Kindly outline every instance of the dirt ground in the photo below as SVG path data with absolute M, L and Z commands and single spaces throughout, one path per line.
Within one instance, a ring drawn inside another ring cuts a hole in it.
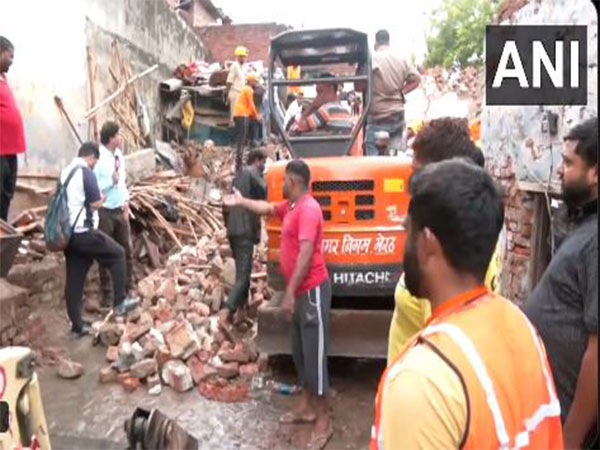
M 310 426 L 296 425 L 280 425 L 277 418 L 295 401 L 295 397 L 273 394 L 241 403 L 226 404 L 207 400 L 195 390 L 180 394 L 165 386 L 159 396 L 153 397 L 143 388 L 127 394 L 119 384 L 98 384 L 98 370 L 106 364 L 104 347 L 92 347 L 90 336 L 78 340 L 69 332 L 65 311 L 58 307 L 44 312 L 45 335 L 43 339 L 44 345 L 58 348 L 69 357 L 85 366 L 85 374 L 77 380 L 62 380 L 56 374 L 56 367 L 46 366 L 38 368 L 44 407 L 54 449 L 123 449 L 127 447 L 123 425 L 137 407 L 149 409 L 158 408 L 199 440 L 203 449 L 281 449 L 304 448 L 310 436 Z M 335 425 L 334 434 L 326 449 L 352 449 L 367 448 L 373 413 L 373 401 L 377 382 L 384 366 L 384 361 L 337 359 L 330 359 L 332 382 L 331 406 Z M 271 358 L 269 379 L 292 383 L 295 379 L 293 365 L 289 357 Z

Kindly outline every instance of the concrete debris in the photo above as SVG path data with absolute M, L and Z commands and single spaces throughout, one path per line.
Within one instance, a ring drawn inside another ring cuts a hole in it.
M 142 379 L 147 377 L 157 372 L 158 370 L 158 364 L 155 358 L 148 358 L 136 363 L 131 366 L 131 376 Z
M 198 149 L 195 165 L 202 164 L 203 178 L 181 176 L 170 170 L 160 172 L 130 187 L 130 204 L 135 217 L 133 229 L 134 276 L 137 281 L 137 294 L 142 300 L 141 306 L 124 318 L 119 317 L 99 327 L 101 343 L 107 347 L 106 358 L 111 365 L 102 369 L 99 377 L 102 382 L 118 381 L 128 391 L 134 391 L 142 382 L 157 395 L 163 383 L 180 392 L 188 391 L 194 386 L 217 379 L 221 385 L 247 383 L 258 369 L 256 345 L 252 344 L 256 331 L 257 306 L 273 295 L 266 283 L 266 244 L 260 245 L 255 253 L 248 306 L 238 313 L 229 329 L 223 331 L 218 324 L 218 317 L 235 282 L 235 264 L 226 234 L 220 202 L 222 197 L 220 190 L 230 190 L 233 174 L 233 151 L 206 146 Z M 218 397 L 210 387 L 199 391 Z M 210 195 L 213 190 L 220 195 Z
M 157 384 L 157 385 L 150 387 L 147 394 L 155 396 L 160 395 L 161 392 L 162 394 L 162 386 L 161 384 Z
M 162 369 L 162 378 L 164 382 L 178 392 L 184 392 L 190 390 L 194 385 L 190 369 L 180 360 L 171 360 L 166 362 Z
M 106 346 L 113 346 L 118 344 L 121 337 L 125 328 L 116 323 L 105 323 L 100 329 L 100 341 Z
M 116 370 L 111 366 L 107 366 L 100 369 L 99 376 L 99 382 L 102 383 L 109 383 L 116 382 L 118 378 L 118 374 Z
M 57 371 L 59 377 L 66 379 L 75 379 L 79 377 L 84 373 L 84 369 L 83 365 L 74 361 L 62 357 L 59 361 Z

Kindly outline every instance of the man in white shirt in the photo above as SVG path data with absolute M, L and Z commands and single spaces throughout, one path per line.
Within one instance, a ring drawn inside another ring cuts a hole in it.
M 234 127 L 234 110 L 237 99 L 242 89 L 245 85 L 244 65 L 249 53 L 248 48 L 239 45 L 234 51 L 236 59 L 229 68 L 228 75 L 226 82 L 226 86 L 225 95 L 228 100 L 230 108 L 230 127 Z
M 135 308 L 139 301 L 125 298 L 125 258 L 123 248 L 111 238 L 97 229 L 99 220 L 98 212 L 103 200 L 93 169 L 99 159 L 99 150 L 97 144 L 86 141 L 79 150 L 78 155 L 61 173 L 60 180 L 66 188 L 70 221 L 73 231 L 70 241 L 65 251 L 66 265 L 66 285 L 65 292 L 68 316 L 72 324 L 72 331 L 81 337 L 90 333 L 91 325 L 87 322 L 83 321 L 81 315 L 83 290 L 87 273 L 94 261 L 110 270 L 115 293 L 114 300 L 114 312 L 118 315 L 122 315 Z
M 111 120 L 102 125 L 100 136 L 101 142 L 99 159 L 94 171 L 97 178 L 99 187 L 104 197 L 103 203 L 99 211 L 99 224 L 98 228 L 119 243 L 125 252 L 126 266 L 126 289 L 130 292 L 133 288 L 131 238 L 129 220 L 129 194 L 126 183 L 126 173 L 125 160 L 122 152 L 119 148 L 122 144 L 122 139 L 119 133 L 119 125 Z M 113 294 L 108 270 L 100 268 L 100 279 L 102 287 L 102 305 L 106 307 L 113 303 Z

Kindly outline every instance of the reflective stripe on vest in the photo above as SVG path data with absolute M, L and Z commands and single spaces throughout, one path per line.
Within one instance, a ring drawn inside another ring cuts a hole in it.
M 545 349 L 540 343 L 537 333 L 529 321 L 525 320 L 534 342 L 540 359 L 545 380 L 550 399 L 550 402 L 540 406 L 533 416 L 525 420 L 525 430 L 518 433 L 515 439 L 515 448 L 523 448 L 529 445 L 529 434 L 534 431 L 541 422 L 547 418 L 554 417 L 560 417 L 561 412 L 560 403 L 557 397 L 551 376 L 548 372 L 547 367 L 544 363 L 547 359 Z M 519 313 L 524 315 L 521 309 L 511 304 Z
M 528 447 L 536 442 L 532 434 L 543 422 L 545 427 L 540 432 L 549 431 L 549 445 L 556 447 L 562 446 L 562 438 L 560 430 L 560 406 L 549 369 L 544 348 L 537 333 L 520 309 L 507 300 L 505 305 L 522 317 L 528 331 L 523 330 L 522 338 L 529 335 L 533 341 L 533 346 L 527 345 L 530 350 L 537 354 L 541 369 L 537 373 L 542 383 L 537 391 L 539 398 L 539 405 L 530 405 L 529 416 L 522 418 L 503 416 L 495 387 L 488 368 L 472 339 L 459 325 L 443 319 L 429 326 L 416 336 L 392 365 L 387 368 L 382 377 L 376 399 L 375 421 L 371 434 L 370 450 L 384 449 L 384 436 L 382 423 L 383 395 L 386 385 L 397 376 L 401 368 L 404 357 L 420 338 L 437 334 L 447 336 L 464 359 L 460 367 L 466 368 L 464 364 L 470 365 L 474 372 L 470 384 L 467 382 L 467 389 L 475 383 L 481 386 L 483 395 L 479 397 L 478 404 L 480 408 L 486 405 L 490 412 L 490 418 L 495 428 L 495 434 L 501 449 Z M 477 429 L 469 429 L 466 444 L 472 439 L 477 439 Z M 510 436 L 507 430 L 507 422 L 511 428 Z M 544 423 L 547 418 L 551 422 Z M 478 445 L 474 440 L 470 443 Z M 516 429 L 514 419 L 517 419 Z
M 445 333 L 455 342 L 464 353 L 474 370 L 485 392 L 488 405 L 492 413 L 495 425 L 497 437 L 500 443 L 500 449 L 507 449 L 509 445 L 509 439 L 504 422 L 492 380 L 489 376 L 483 362 L 471 340 L 462 332 L 459 327 L 448 323 L 440 323 L 442 324 L 433 325 L 425 329 L 422 334 L 423 337 L 436 333 Z

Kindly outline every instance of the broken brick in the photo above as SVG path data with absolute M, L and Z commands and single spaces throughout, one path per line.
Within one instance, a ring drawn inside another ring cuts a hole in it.
M 190 289 L 187 295 L 191 302 L 201 302 L 203 298 L 202 292 L 198 289 L 197 288 L 193 288 L 191 289 Z
M 236 377 L 239 375 L 239 364 L 235 362 L 229 362 L 225 363 L 218 367 L 216 369 L 219 376 L 228 379 Z
M 156 358 L 158 365 L 162 368 L 166 362 L 173 359 L 173 358 L 169 349 L 166 345 L 163 345 L 158 347 L 156 354 Z
M 158 376 L 158 372 L 147 377 L 146 382 L 149 388 L 151 388 L 157 385 L 161 385 L 161 380 L 159 374 Z
M 162 378 L 164 382 L 178 392 L 185 392 L 193 387 L 193 381 L 190 370 L 181 360 L 171 360 L 166 362 L 162 369 Z
M 220 355 L 221 359 L 225 362 L 232 362 L 245 363 L 251 361 L 251 356 L 248 347 L 241 343 L 237 343 L 233 349 L 223 351 Z
M 191 325 L 186 321 L 177 324 L 172 330 L 165 334 L 165 339 L 173 357 L 178 358 L 182 356 L 187 351 L 192 347 L 199 349 L 197 338 Z
M 106 359 L 111 362 L 115 362 L 118 358 L 119 352 L 119 347 L 115 346 L 110 346 L 107 348 L 106 355 Z
M 187 362 L 187 365 L 191 372 L 192 378 L 195 384 L 197 384 L 217 374 L 217 371 L 211 366 L 200 361 L 196 356 L 192 356 Z
M 154 284 L 154 277 L 146 277 L 139 282 L 137 286 L 137 290 L 141 297 L 145 299 L 151 300 L 155 295 L 156 291 Z
M 221 386 L 215 383 L 211 383 L 210 381 L 199 383 L 198 390 L 204 397 L 211 400 L 229 403 L 246 401 L 249 396 L 249 390 L 246 383 L 241 383 L 229 384 L 225 386 Z
M 177 287 L 175 281 L 171 278 L 166 278 L 161 284 L 157 291 L 157 296 L 165 298 L 169 302 L 174 302 L 176 298 L 177 294 Z
M 259 372 L 257 363 L 249 363 L 247 364 L 241 365 L 239 369 L 239 373 L 242 378 L 250 379 L 254 377 Z
M 59 361 L 57 372 L 59 377 L 66 379 L 74 379 L 80 377 L 84 373 L 84 369 L 83 365 L 74 361 L 62 357 Z
M 204 303 L 200 302 L 201 303 L 195 303 L 193 306 L 193 311 L 194 311 L 198 314 L 203 317 L 208 317 L 210 314 L 211 310 L 209 306 Z
M 130 376 L 121 380 L 120 382 L 124 389 L 128 392 L 132 392 L 136 390 L 137 388 L 141 386 L 141 381 L 137 378 L 135 378 Z
M 124 328 L 118 324 L 114 323 L 105 323 L 100 329 L 99 337 L 101 342 L 106 346 L 113 346 L 118 344 L 120 339 L 123 334 Z
M 164 302 L 159 302 L 154 314 L 156 320 L 158 320 L 164 323 L 174 319 L 174 313 L 169 305 Z
M 139 378 L 145 378 L 157 372 L 158 368 L 157 361 L 153 358 L 148 358 L 140 361 L 132 365 L 130 371 L 132 377 Z
M 102 383 L 109 383 L 116 382 L 118 374 L 115 369 L 111 366 L 108 366 L 101 368 L 99 372 L 99 382 Z

